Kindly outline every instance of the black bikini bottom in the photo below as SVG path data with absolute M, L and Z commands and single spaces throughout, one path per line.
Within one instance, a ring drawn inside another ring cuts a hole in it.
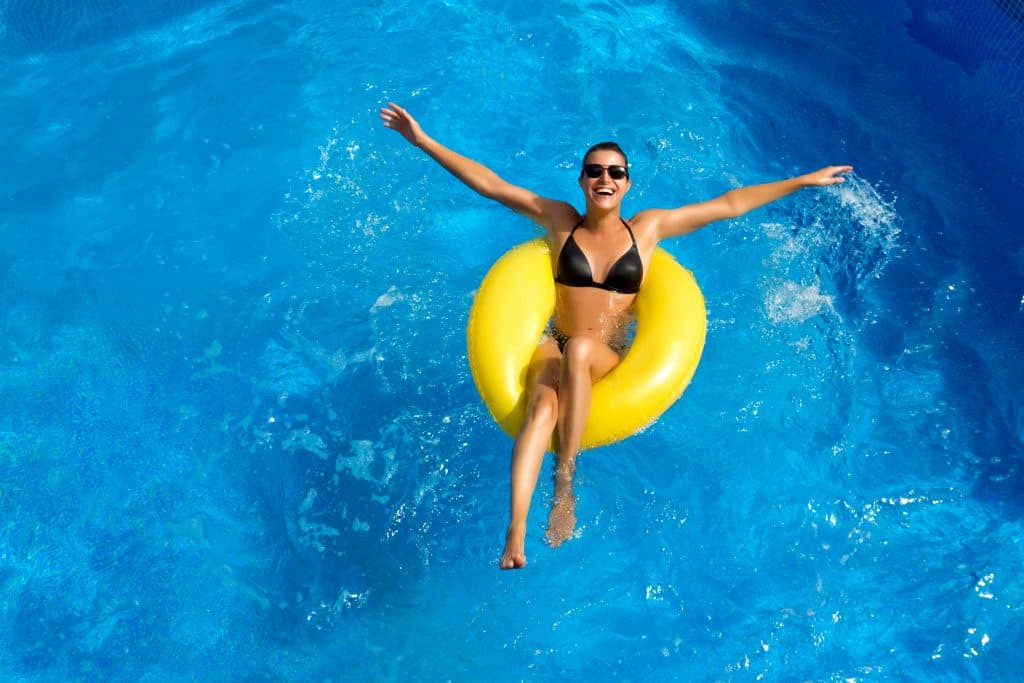
M 551 323 L 544 332 L 556 342 L 560 353 L 564 352 L 565 345 L 571 337 Z M 616 343 L 609 343 L 610 348 L 621 355 L 624 354 L 629 345 L 628 339 L 623 338 Z
M 560 353 L 564 352 L 564 348 L 570 337 L 551 323 L 546 330 L 546 334 L 552 338 L 556 343 Z

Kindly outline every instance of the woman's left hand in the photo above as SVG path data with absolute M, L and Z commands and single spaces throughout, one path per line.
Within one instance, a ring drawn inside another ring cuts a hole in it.
M 410 143 L 415 146 L 420 146 L 426 136 L 416 120 L 404 108 L 390 101 L 387 107 L 382 107 L 379 112 L 383 125 L 397 131 Z
M 832 185 L 844 182 L 845 178 L 841 175 L 852 171 L 853 167 L 849 165 L 844 165 L 840 166 L 828 166 L 817 171 L 806 174 L 800 178 L 807 186 L 825 186 Z

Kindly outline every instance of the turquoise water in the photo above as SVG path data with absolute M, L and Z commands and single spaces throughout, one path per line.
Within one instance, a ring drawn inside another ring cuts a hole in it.
M 1024 665 L 1021 464 L 1024 453 L 1024 234 L 1019 230 L 1023 29 L 1013 3 L 923 1 L 824 6 L 810 1 L 767 10 L 750 2 L 388 3 L 356 8 L 321 2 L 26 2 L 0 1 L 0 235 L 0 677 L 10 680 L 532 680 L 585 676 L 608 680 L 1016 680 Z M 584 454 L 578 466 L 578 537 L 554 550 L 543 544 L 552 462 L 541 476 L 527 538 L 528 568 L 512 573 L 496 570 L 507 514 L 509 443 L 478 400 L 465 362 L 464 325 L 473 293 L 491 262 L 536 231 L 529 223 L 475 196 L 377 122 L 380 105 L 401 101 L 438 138 L 542 194 L 575 201 L 578 157 L 593 141 L 616 138 L 631 156 L 634 186 L 625 211 L 677 205 L 836 162 L 857 168 L 843 187 L 804 192 L 735 221 L 665 245 L 698 276 L 708 302 L 708 345 L 691 387 L 657 424 L 625 442 Z

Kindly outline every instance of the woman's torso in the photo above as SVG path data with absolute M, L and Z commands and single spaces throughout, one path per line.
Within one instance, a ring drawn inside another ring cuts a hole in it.
M 559 276 L 559 258 L 575 257 L 577 268 L 582 264 L 583 275 L 589 274 L 594 286 L 576 286 L 556 282 L 556 303 L 553 324 L 567 336 L 594 336 L 613 346 L 620 345 L 633 318 L 632 307 L 637 294 L 628 290 L 636 275 L 643 277 L 656 244 L 645 221 L 639 216 L 625 223 L 616 217 L 619 227 L 595 231 L 578 224 L 582 217 L 577 217 L 575 221 L 555 226 L 550 235 L 553 275 Z M 562 256 L 568 242 L 574 242 L 585 261 L 580 260 L 580 254 L 569 245 L 568 253 Z M 614 284 L 628 291 L 614 291 L 603 288 L 607 284 Z M 582 282 L 587 280 L 578 273 L 567 280 Z M 638 256 L 641 267 L 634 268 Z

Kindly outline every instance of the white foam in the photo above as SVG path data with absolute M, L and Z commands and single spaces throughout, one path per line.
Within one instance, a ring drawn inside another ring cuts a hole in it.
M 885 201 L 878 190 L 867 181 L 853 174 L 846 176 L 846 182 L 829 188 L 833 195 L 837 197 L 842 208 L 849 212 L 852 220 L 860 227 L 860 231 L 849 236 L 854 252 L 853 257 L 860 261 L 858 271 L 865 276 L 878 276 L 893 251 L 897 247 L 900 233 L 899 225 L 899 216 L 895 208 L 895 200 Z
M 833 310 L 833 287 L 840 282 L 849 287 L 848 294 L 857 290 L 867 281 L 878 278 L 899 246 L 899 217 L 895 209 L 895 200 L 888 201 L 867 181 L 850 174 L 845 182 L 828 188 L 809 209 L 811 214 L 796 215 L 792 224 L 774 222 L 762 224 L 763 233 L 774 242 L 767 263 L 778 278 L 788 280 L 767 292 L 766 299 L 771 320 L 798 322 L 818 314 L 826 308 Z
M 322 460 L 327 460 L 329 456 L 327 444 L 324 439 L 312 431 L 307 427 L 291 431 L 282 445 L 287 450 L 292 452 L 297 451 L 306 451 L 312 453 Z
M 827 311 L 835 312 L 833 305 L 833 297 L 822 293 L 818 283 L 804 285 L 791 281 L 784 281 L 769 291 L 766 300 L 767 313 L 771 321 L 775 323 L 785 322 L 792 323 L 800 323 Z
M 374 455 L 374 442 L 367 440 L 353 440 L 351 444 L 351 454 L 347 456 L 339 456 L 336 465 L 336 470 L 347 469 L 353 477 L 367 481 L 375 482 L 370 470 Z
M 397 470 L 397 465 L 394 448 L 381 448 L 379 444 L 369 440 L 352 440 L 350 455 L 345 456 L 340 454 L 337 458 L 335 467 L 336 473 L 346 469 L 355 478 L 381 485 L 387 485 Z M 378 472 L 380 476 L 374 476 L 373 469 Z
M 394 286 L 390 286 L 388 290 L 377 298 L 372 306 L 371 305 L 370 312 L 372 313 L 376 312 L 379 308 L 387 307 L 404 298 L 402 295 L 397 293 L 397 288 Z

